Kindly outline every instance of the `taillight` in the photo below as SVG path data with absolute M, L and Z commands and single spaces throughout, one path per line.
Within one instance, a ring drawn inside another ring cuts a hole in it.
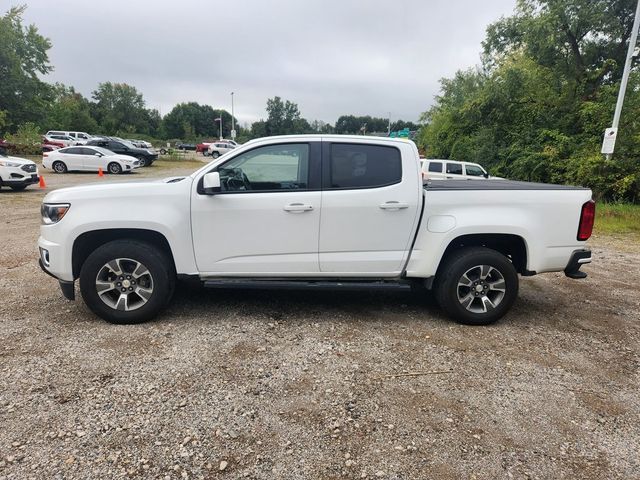
M 44 152 L 46 153 L 43 153 L 43 157 L 48 157 L 48 153 Z
M 581 212 L 580 221 L 577 236 L 577 241 L 585 241 L 589 239 L 592 233 L 595 217 L 595 202 L 591 200 L 583 204 Z

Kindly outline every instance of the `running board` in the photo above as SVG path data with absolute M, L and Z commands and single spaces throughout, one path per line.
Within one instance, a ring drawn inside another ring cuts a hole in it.
M 203 283 L 206 288 L 229 288 L 252 289 L 283 289 L 294 290 L 299 289 L 322 290 L 358 290 L 362 291 L 381 290 L 410 290 L 411 286 L 409 283 L 372 281 L 371 282 L 355 281 L 311 281 L 279 280 L 243 280 L 222 279 L 218 280 L 205 280 Z

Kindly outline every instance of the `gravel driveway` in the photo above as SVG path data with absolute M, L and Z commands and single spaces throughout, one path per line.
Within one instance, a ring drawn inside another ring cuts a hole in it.
M 203 290 L 187 286 L 179 288 L 172 306 L 156 322 L 136 326 L 114 326 L 97 319 L 81 302 L 64 301 L 56 282 L 38 269 L 36 247 L 42 190 L 31 187 L 23 192 L 0 191 L 0 479 L 55 478 L 387 478 L 392 479 L 447 478 L 640 478 L 640 444 L 640 298 L 636 281 L 640 276 L 640 246 L 605 237 L 592 240 L 595 263 L 585 269 L 590 278 L 576 282 L 556 273 L 522 279 L 520 296 L 511 313 L 495 326 L 472 328 L 447 321 L 427 296 L 405 293 Z M 92 175 L 47 175 L 48 190 L 66 185 L 113 180 Z M 176 175 L 186 171 L 150 168 L 118 179 Z

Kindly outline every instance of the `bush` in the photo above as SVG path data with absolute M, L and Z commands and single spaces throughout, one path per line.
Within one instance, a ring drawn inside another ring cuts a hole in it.
M 11 148 L 12 153 L 23 155 L 39 155 L 42 151 L 42 137 L 37 126 L 33 123 L 26 123 L 19 126 L 17 132 L 6 136 L 6 141 L 13 146 Z

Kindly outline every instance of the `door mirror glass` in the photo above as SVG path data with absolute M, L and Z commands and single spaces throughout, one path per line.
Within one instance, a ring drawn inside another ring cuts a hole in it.
M 205 194 L 212 195 L 216 193 L 221 191 L 221 187 L 220 176 L 219 172 L 215 171 L 216 172 L 210 172 L 206 174 L 203 179 L 203 189 Z

